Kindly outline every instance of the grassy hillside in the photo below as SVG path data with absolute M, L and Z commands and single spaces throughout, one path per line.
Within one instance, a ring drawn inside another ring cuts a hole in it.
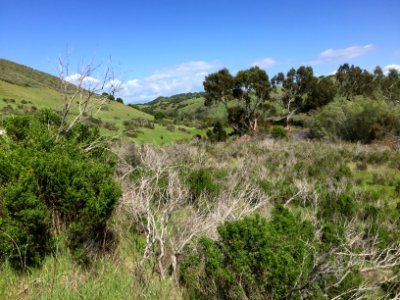
M 13 114 L 17 114 L 23 112 L 33 112 L 39 109 L 46 108 L 50 108 L 56 110 L 61 110 L 63 103 L 63 95 L 59 92 L 60 82 L 58 78 L 53 76 L 13 62 L 2 59 L 0 59 L 0 119 Z M 190 139 L 200 131 L 193 128 L 188 128 L 184 131 L 170 132 L 165 126 L 157 125 L 153 133 L 150 128 L 134 128 L 137 132 L 133 138 L 125 135 L 125 129 L 124 122 L 132 120 L 146 120 L 153 123 L 154 118 L 152 115 L 132 107 L 116 102 L 112 101 L 101 111 L 97 114 L 92 116 L 91 123 L 101 127 L 102 132 L 107 135 L 118 136 L 124 139 L 131 139 L 142 142 L 151 142 L 161 144 Z

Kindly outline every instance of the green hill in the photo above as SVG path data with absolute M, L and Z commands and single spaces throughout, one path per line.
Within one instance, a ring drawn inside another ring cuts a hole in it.
M 12 114 L 18 114 L 24 112 L 33 112 L 39 109 L 46 108 L 50 108 L 56 110 L 61 110 L 63 103 L 63 99 L 62 95 L 59 91 L 61 84 L 59 78 L 43 72 L 4 59 L 0 59 L 0 120 Z M 101 127 L 103 134 L 114 136 L 119 136 L 125 139 L 163 144 L 179 140 L 191 139 L 194 135 L 200 132 L 193 128 L 181 126 L 182 131 L 172 131 L 161 125 L 153 126 L 154 117 L 150 114 L 140 110 L 135 107 L 125 105 L 117 102 L 111 101 L 98 114 L 94 115 L 89 118 L 89 123 Z M 131 134 L 126 134 L 128 130 Z M 136 131 L 132 134 L 132 130 Z
M 175 123 L 184 124 L 188 126 L 201 128 L 210 127 L 217 121 L 227 122 L 227 111 L 222 103 L 215 104 L 206 107 L 204 104 L 205 99 L 204 97 L 204 93 L 200 92 L 201 93 L 191 93 L 179 94 L 168 97 L 159 97 L 154 100 L 142 105 L 137 105 L 141 110 L 150 114 L 155 115 L 159 113 L 163 114 L 166 118 L 171 120 Z M 280 105 L 280 101 L 275 101 L 273 100 L 269 103 L 274 106 L 277 112 L 281 113 L 283 109 Z M 270 94 L 274 99 L 277 99 L 281 97 L 281 91 L 279 90 Z M 232 100 L 228 106 L 235 106 L 238 104 L 236 100 Z

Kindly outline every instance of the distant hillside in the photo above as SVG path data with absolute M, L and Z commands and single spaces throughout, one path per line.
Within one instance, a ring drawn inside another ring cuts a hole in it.
M 24 113 L 31 113 L 43 108 L 50 108 L 56 110 L 61 110 L 63 105 L 63 96 L 59 91 L 60 81 L 57 77 L 4 59 L 0 59 L 0 121 L 10 115 Z M 88 117 L 87 124 L 99 127 L 103 133 L 107 135 L 118 136 L 125 139 L 132 139 L 141 142 L 160 144 L 170 143 L 176 141 L 191 139 L 194 135 L 204 133 L 197 129 L 185 126 L 177 127 L 177 131 L 172 125 L 164 124 L 154 124 L 154 117 L 150 114 L 134 106 L 130 106 L 112 101 L 97 114 Z M 170 97 L 174 103 L 181 101 L 184 97 L 189 98 L 199 93 L 193 93 L 191 94 L 178 95 Z M 164 103 L 164 100 L 159 99 L 158 103 Z
M 58 78 L 49 74 L 36 70 L 32 68 L 9 61 L 4 59 L 0 59 L 0 80 L 16 85 L 24 87 L 43 87 L 55 89 L 59 87 L 59 82 L 60 82 Z
M 184 93 L 178 94 L 171 96 L 167 97 L 161 96 L 145 104 L 148 105 L 154 105 L 158 103 L 163 102 L 177 103 L 194 98 L 204 97 L 204 92 L 195 92 L 193 93 Z
M 222 103 L 215 104 L 206 107 L 204 104 L 205 98 L 204 99 L 205 92 L 200 92 L 198 93 L 193 93 L 179 94 L 168 97 L 159 97 L 154 100 L 142 105 L 137 105 L 141 110 L 152 115 L 161 114 L 166 118 L 172 120 L 176 123 L 200 128 L 211 127 L 217 121 L 227 122 L 227 111 Z M 275 108 L 278 113 L 282 111 L 282 106 L 281 108 L 278 101 L 272 101 L 271 103 Z M 271 96 L 275 99 L 281 97 L 281 90 L 271 93 Z M 237 105 L 237 100 L 232 100 L 229 106 L 233 106 Z

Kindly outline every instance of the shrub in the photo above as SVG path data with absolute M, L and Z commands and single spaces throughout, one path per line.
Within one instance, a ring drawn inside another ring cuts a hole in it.
M 352 102 L 337 102 L 331 103 L 315 114 L 308 124 L 311 130 L 311 136 L 319 138 L 326 137 L 336 139 L 340 139 L 353 142 L 357 141 L 368 143 L 375 139 L 381 139 L 389 134 L 400 135 L 400 108 L 394 107 L 383 101 L 361 100 Z
M 237 221 L 226 222 L 218 228 L 219 241 L 214 241 L 204 238 L 199 241 L 198 257 L 191 256 L 182 264 L 181 273 L 181 282 L 186 286 L 191 299 L 299 299 L 299 294 L 289 292 L 296 282 L 301 283 L 311 271 L 312 256 L 307 253 L 306 241 L 311 241 L 313 236 L 313 228 L 309 223 L 300 221 L 282 207 L 278 207 L 273 213 L 273 219 L 269 221 L 256 214 Z
M 13 267 L 20 269 L 40 264 L 45 255 L 53 249 L 53 242 L 62 232 L 66 235 L 69 247 L 77 258 L 87 262 L 89 245 L 94 249 L 104 242 L 107 222 L 120 195 L 120 189 L 113 179 L 113 160 L 106 157 L 107 152 L 98 150 L 82 153 L 79 141 L 88 142 L 99 139 L 98 132 L 83 125 L 77 127 L 68 137 L 61 136 L 56 142 L 53 131 L 58 127 L 51 127 L 53 115 L 46 110 L 34 118 L 23 116 L 7 119 L 5 123 L 11 142 L 8 147 L 0 146 L 0 180 L 2 186 L 0 193 L 0 261 L 9 260 Z
M 354 216 L 357 211 L 357 205 L 354 199 L 350 194 L 350 192 L 344 192 L 338 195 L 327 194 L 321 201 L 320 210 L 318 213 L 318 217 L 323 221 L 330 221 L 335 222 L 338 224 L 344 223 L 346 219 L 349 219 Z
M 157 112 L 154 114 L 155 121 L 156 120 L 158 121 L 165 118 L 166 116 L 164 112 L 159 112 L 161 111 Z
M 227 135 L 221 123 L 219 121 L 215 123 L 213 128 L 212 130 L 208 130 L 206 134 L 207 134 L 208 139 L 213 142 L 219 142 L 224 141 L 227 139 Z
M 187 183 L 191 194 L 191 202 L 194 203 L 201 195 L 212 196 L 216 196 L 219 192 L 219 187 L 214 181 L 211 170 L 206 168 L 200 168 L 192 171 L 189 175 L 187 179 Z
M 288 133 L 286 129 L 282 126 L 278 125 L 274 126 L 272 126 L 271 131 L 270 130 L 272 137 L 277 138 L 283 138 L 287 137 Z

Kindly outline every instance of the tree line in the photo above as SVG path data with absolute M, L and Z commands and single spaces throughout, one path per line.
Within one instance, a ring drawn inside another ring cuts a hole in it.
M 398 104 L 400 100 L 400 75 L 398 70 L 392 68 L 385 74 L 380 66 L 376 67 L 372 73 L 359 67 L 345 63 L 338 68 L 335 76 L 315 76 L 312 66 L 301 66 L 297 69 L 292 68 L 285 74 L 281 72 L 269 79 L 268 73 L 256 66 L 240 71 L 234 76 L 225 68 L 206 76 L 203 84 L 205 92 L 205 106 L 209 106 L 215 103 L 223 103 L 228 115 L 228 121 L 236 134 L 253 133 L 258 131 L 259 123 L 275 112 L 270 103 L 278 100 L 285 107 L 286 115 L 286 125 L 288 125 L 292 116 L 297 113 L 306 113 L 324 106 L 334 100 L 335 96 L 345 97 L 349 101 L 360 95 L 372 99 L 383 99 L 393 104 Z M 270 95 L 275 91 L 275 97 Z

